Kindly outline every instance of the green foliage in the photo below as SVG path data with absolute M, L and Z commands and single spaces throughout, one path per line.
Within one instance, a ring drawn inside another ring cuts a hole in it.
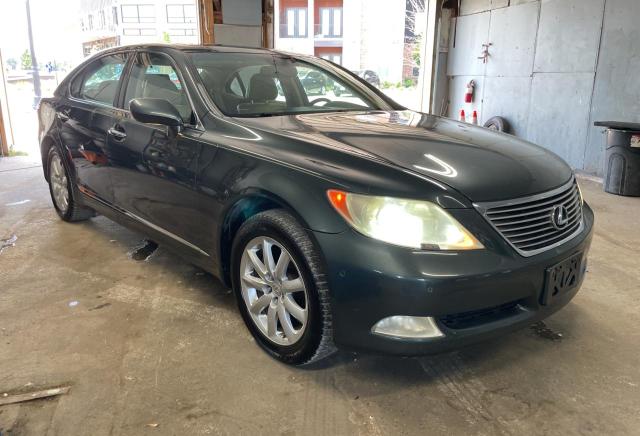
M 393 87 L 394 85 L 390 82 L 386 80 L 382 82 L 381 87 L 381 88 L 386 89 Z
M 416 38 L 415 43 L 414 43 L 411 56 L 415 66 L 420 68 L 421 62 L 421 44 L 422 34 L 418 34 Z
M 18 62 L 15 58 L 10 58 L 6 60 L 6 64 L 12 69 L 14 70 L 17 68 Z
M 412 87 L 416 85 L 415 80 L 411 78 L 406 78 L 403 83 L 403 86 L 406 88 L 408 88 Z
M 28 156 L 28 153 L 24 151 L 20 150 L 16 150 L 12 144 L 9 149 L 9 157 L 20 156 Z
M 169 33 L 165 31 L 164 33 L 163 31 L 163 41 L 166 43 L 171 43 L 171 39 Z
M 28 70 L 32 68 L 32 60 L 31 55 L 28 50 L 25 50 L 21 56 L 21 68 L 24 70 Z

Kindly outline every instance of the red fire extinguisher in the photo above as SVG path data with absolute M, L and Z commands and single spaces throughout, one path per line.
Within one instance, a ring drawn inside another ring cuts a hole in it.
M 466 85 L 465 102 L 466 103 L 471 103 L 473 102 L 473 98 L 475 86 L 475 82 L 472 80 Z

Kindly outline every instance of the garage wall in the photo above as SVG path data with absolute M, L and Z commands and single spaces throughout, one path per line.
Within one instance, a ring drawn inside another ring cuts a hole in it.
M 222 12 L 222 22 L 225 24 L 214 24 L 215 44 L 257 47 L 262 47 L 262 4 L 261 0 L 222 0 L 221 4 Z
M 636 72 L 640 70 L 640 32 L 640 3 L 636 0 L 462 0 L 459 17 L 452 19 L 447 75 L 449 79 L 449 116 L 456 117 L 462 107 L 468 112 L 477 109 L 482 122 L 495 115 L 503 116 L 510 122 L 516 135 L 549 148 L 567 160 L 574 168 L 602 175 L 604 140 L 601 129 L 592 126 L 594 120 L 612 119 L 640 122 L 640 81 Z M 469 106 L 464 103 L 465 84 L 472 79 L 476 82 L 475 102 Z M 478 58 L 485 42 L 491 43 L 489 61 L 485 64 Z
M 0 51 L 0 156 L 4 156 L 8 155 L 10 146 L 13 145 L 13 138 L 9 115 L 8 104 L 5 85 L 5 69 L 2 54 Z

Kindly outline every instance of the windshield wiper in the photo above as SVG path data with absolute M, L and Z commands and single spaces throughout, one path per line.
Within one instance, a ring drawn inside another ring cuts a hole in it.
M 248 117 L 246 118 L 253 117 L 270 117 L 282 115 L 286 115 L 282 113 L 272 112 L 265 112 L 263 113 L 257 113 L 239 114 L 235 116 L 242 117 Z
M 321 110 L 299 111 L 279 112 L 245 113 L 233 115 L 233 116 L 243 118 L 252 118 L 267 117 L 284 116 L 297 115 L 334 113 L 355 112 L 367 111 L 367 109 L 351 109 L 341 108 L 339 109 Z

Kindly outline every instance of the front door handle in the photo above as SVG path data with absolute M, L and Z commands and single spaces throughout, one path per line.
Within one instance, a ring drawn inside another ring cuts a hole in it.
M 125 139 L 127 135 L 126 134 L 126 133 L 118 129 L 114 126 L 108 130 L 108 134 L 112 136 L 117 140 L 121 141 Z
M 57 112 L 57 115 L 59 119 L 63 122 L 65 122 L 69 120 L 69 116 L 67 113 L 63 112 Z

